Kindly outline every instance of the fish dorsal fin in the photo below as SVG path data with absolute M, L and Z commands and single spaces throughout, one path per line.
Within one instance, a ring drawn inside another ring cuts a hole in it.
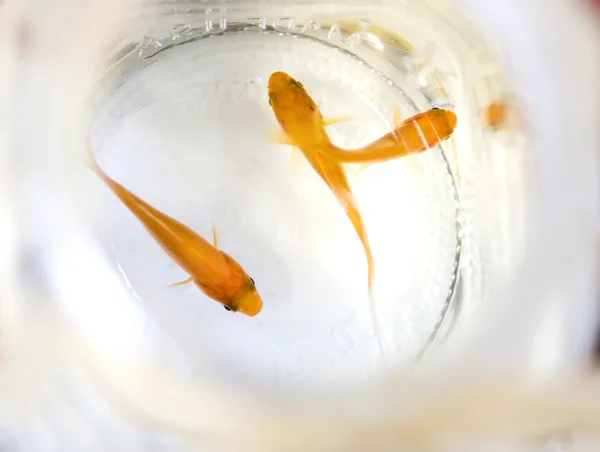
M 323 120 L 323 125 L 326 127 L 344 122 L 350 121 L 356 119 L 356 117 L 351 115 L 343 115 L 345 116 L 340 116 L 328 118 Z
M 181 286 L 187 284 L 191 282 L 193 282 L 193 278 L 190 276 L 188 279 L 175 283 L 169 285 L 169 287 L 176 287 Z
M 218 239 L 217 234 L 216 227 L 213 223 L 212 227 L 213 241 L 213 245 L 217 250 L 218 248 Z

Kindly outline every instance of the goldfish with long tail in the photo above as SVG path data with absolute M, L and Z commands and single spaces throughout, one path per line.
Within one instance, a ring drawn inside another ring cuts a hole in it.
M 314 102 L 304 90 L 301 84 L 282 72 L 276 72 L 269 78 L 269 102 L 282 129 L 282 134 L 270 137 L 273 141 L 294 146 L 300 149 L 309 163 L 333 193 L 337 200 L 343 207 L 355 230 L 363 246 L 366 255 L 368 268 L 368 287 L 371 294 L 374 281 L 374 261 L 365 226 L 342 164 L 332 159 L 327 155 L 320 151 L 320 147 L 330 143 L 324 130 L 324 121 Z M 336 118 L 329 123 L 339 122 L 344 119 Z M 376 333 L 380 337 L 378 327 Z M 383 357 L 383 347 L 380 342 Z
M 223 305 L 227 311 L 239 312 L 252 317 L 261 311 L 263 304 L 253 279 L 247 274 L 239 263 L 225 252 L 218 249 L 216 230 L 213 225 L 213 240 L 212 244 L 188 227 L 175 219 L 159 211 L 112 179 L 100 168 L 90 150 L 87 165 L 138 219 L 150 234 L 170 257 L 185 271 L 190 275 L 189 279 L 170 285 L 175 286 L 193 282 L 204 294 Z

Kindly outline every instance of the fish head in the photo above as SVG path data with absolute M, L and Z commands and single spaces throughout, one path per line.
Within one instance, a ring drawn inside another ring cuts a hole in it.
M 244 270 L 238 262 L 226 253 L 221 251 L 222 255 L 225 259 L 229 268 L 229 277 L 227 282 L 220 287 L 220 292 L 212 294 L 204 289 L 203 289 L 206 294 L 223 305 L 225 309 L 229 311 L 242 313 L 251 317 L 256 315 L 261 311 L 263 304 L 262 300 L 258 292 L 254 281 Z
M 441 140 L 449 138 L 455 130 L 457 123 L 457 116 L 453 111 L 444 109 L 434 108 L 426 112 L 432 125 L 434 125 L 435 129 Z
M 257 290 L 253 280 L 250 277 L 248 282 L 242 290 L 227 304 L 225 304 L 225 308 L 230 311 L 239 312 L 251 317 L 255 316 L 262 310 L 263 302 Z
M 321 127 L 323 122 L 320 112 L 312 98 L 310 97 L 302 84 L 286 73 L 281 71 L 272 73 L 269 79 L 268 88 L 269 102 L 278 122 L 291 138 L 302 137 L 313 132 L 315 126 Z
M 494 129 L 498 128 L 506 119 L 508 114 L 509 106 L 505 103 L 492 103 L 485 109 L 483 118 L 484 126 L 493 128 Z

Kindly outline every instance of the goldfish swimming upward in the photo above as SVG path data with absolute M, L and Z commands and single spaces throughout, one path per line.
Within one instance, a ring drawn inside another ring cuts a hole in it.
M 189 279 L 172 285 L 174 286 L 192 282 L 209 297 L 222 304 L 228 311 L 239 312 L 253 317 L 261 311 L 263 303 L 258 293 L 253 279 L 248 276 L 239 263 L 226 253 L 218 249 L 216 232 L 213 226 L 213 246 L 195 232 L 183 224 L 154 208 L 109 177 L 99 166 L 90 152 L 90 161 L 88 166 L 100 177 L 111 190 L 138 219 L 169 256 L 184 270 L 190 275 Z
M 276 136 L 272 136 L 271 140 L 284 144 L 289 144 L 299 148 L 313 168 L 326 184 L 343 207 L 357 234 L 363 246 L 367 258 L 368 272 L 369 304 L 373 326 L 384 364 L 386 365 L 385 354 L 380 330 L 376 317 L 372 292 L 374 281 L 374 261 L 365 226 L 342 164 L 329 157 L 321 148 L 331 146 L 329 139 L 324 129 L 326 123 L 315 103 L 306 92 L 301 84 L 282 72 L 275 72 L 270 76 L 268 89 L 269 101 L 278 122 L 283 130 Z M 332 124 L 342 119 L 329 120 L 328 124 Z
M 333 145 L 324 127 L 343 121 L 348 117 L 325 120 L 311 97 L 307 93 L 302 84 L 284 72 L 274 72 L 269 79 L 269 98 L 275 114 L 284 133 L 272 139 L 283 144 L 292 144 L 301 149 L 310 148 L 327 155 L 332 160 L 344 163 L 368 163 L 381 162 L 407 156 L 428 150 L 451 136 L 457 124 L 457 118 L 453 111 L 435 108 L 408 118 L 399 124 L 394 130 L 371 143 L 356 150 L 346 150 Z
M 361 241 L 367 257 L 369 290 L 372 290 L 374 275 L 374 261 L 364 224 L 356 201 L 350 187 L 345 170 L 340 163 L 330 158 L 321 148 L 331 144 L 324 129 L 325 122 L 317 106 L 304 89 L 302 85 L 283 72 L 275 72 L 270 76 L 268 88 L 269 101 L 276 118 L 283 130 L 279 137 L 272 137 L 276 141 L 283 144 L 289 144 L 299 148 L 317 173 L 328 186 L 344 209 Z

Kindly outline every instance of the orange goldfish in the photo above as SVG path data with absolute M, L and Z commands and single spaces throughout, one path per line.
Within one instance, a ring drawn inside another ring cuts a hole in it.
M 90 152 L 89 166 L 106 184 L 111 190 L 138 219 L 169 256 L 184 270 L 190 275 L 189 279 L 172 285 L 176 286 L 192 282 L 209 297 L 224 305 L 226 310 L 254 316 L 261 311 L 263 303 L 257 291 L 254 280 L 248 276 L 239 263 L 230 256 L 217 248 L 217 235 L 213 225 L 213 245 L 188 227 L 154 208 L 109 177 L 99 166 Z
M 498 130 L 505 124 L 507 117 L 509 113 L 510 105 L 504 102 L 495 102 L 487 106 L 484 110 L 482 119 L 484 126 L 488 127 L 494 130 Z
M 334 145 L 325 130 L 326 126 L 340 122 L 348 117 L 324 119 L 312 98 L 308 94 L 302 84 L 283 72 L 274 72 L 269 79 L 269 97 L 271 105 L 276 105 L 274 112 L 284 132 L 271 138 L 275 141 L 284 144 L 291 144 L 303 150 L 309 148 L 326 155 L 336 161 L 344 163 L 364 163 L 381 162 L 407 156 L 428 150 L 451 136 L 457 124 L 457 117 L 451 110 L 435 108 L 406 119 L 396 129 L 373 142 L 356 150 L 345 150 Z
M 321 148 L 325 146 L 332 146 L 324 127 L 326 123 L 315 103 L 306 92 L 301 84 L 283 72 L 275 72 L 270 77 L 268 86 L 269 102 L 278 121 L 283 130 L 281 135 L 272 137 L 273 141 L 283 144 L 289 144 L 299 148 L 314 169 L 328 186 L 344 209 L 361 241 L 367 258 L 369 291 L 372 289 L 374 278 L 374 261 L 367 234 L 358 206 L 350 187 L 345 170 L 340 163 L 330 158 Z M 329 121 L 329 124 L 339 122 L 340 118 Z
M 456 116 L 452 111 L 433 108 L 425 112 L 417 114 L 404 120 L 400 120 L 400 113 L 398 109 L 394 109 L 394 130 L 388 133 L 358 150 L 360 152 L 334 149 L 331 153 L 341 161 L 348 163 L 363 161 L 363 152 L 373 152 L 370 150 L 381 148 L 396 147 L 395 151 L 400 154 L 393 158 L 406 157 L 423 152 L 449 137 L 452 133 L 456 125 Z M 389 160 L 385 153 L 380 158 L 371 160 L 361 165 L 361 170 L 376 162 Z M 401 141 L 403 146 L 398 147 Z
M 335 149 L 329 153 L 332 157 L 344 162 L 375 162 L 389 160 L 395 158 L 407 156 L 425 151 L 450 137 L 456 127 L 457 121 L 456 115 L 452 111 L 437 108 L 433 108 L 425 112 L 420 113 L 408 118 L 396 125 L 394 130 L 365 146 L 354 151 Z M 370 152 L 371 157 L 366 159 Z

